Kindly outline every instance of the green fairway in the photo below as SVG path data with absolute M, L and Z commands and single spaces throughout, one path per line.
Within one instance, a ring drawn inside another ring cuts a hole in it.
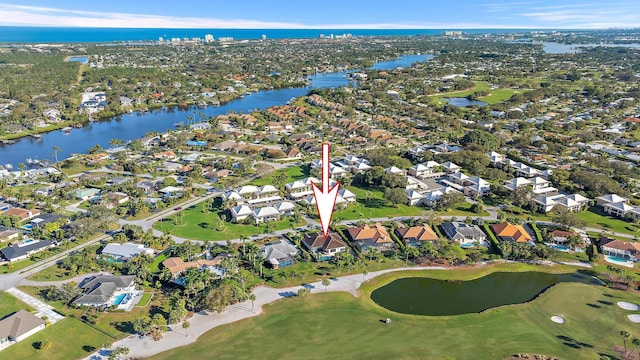
M 612 216 L 610 216 L 604 213 L 600 207 L 593 207 L 585 211 L 575 213 L 578 217 L 586 222 L 588 227 L 600 228 L 604 230 L 634 235 L 640 235 L 640 232 L 637 227 L 633 224 Z
M 456 91 L 445 93 L 436 94 L 432 96 L 434 101 L 439 104 L 446 104 L 446 101 L 442 98 L 455 97 L 459 98 L 471 95 L 480 90 L 488 91 L 489 95 L 477 98 L 477 100 L 485 102 L 491 105 L 507 100 L 515 94 L 520 92 L 519 90 L 509 89 L 491 89 L 488 83 L 484 81 L 475 81 L 475 87 L 471 89 L 463 91 Z
M 256 226 L 251 224 L 239 224 L 228 222 L 224 222 L 224 230 L 216 230 L 215 222 L 221 209 L 216 209 L 209 211 L 203 213 L 201 206 L 195 206 L 184 210 L 183 223 L 176 225 L 173 218 L 167 218 L 157 222 L 152 226 L 156 229 L 177 236 L 189 239 L 197 240 L 222 241 L 226 240 L 237 239 L 243 236 L 250 236 L 267 233 L 275 231 L 298 227 L 305 224 L 304 222 L 296 223 L 290 218 L 285 218 L 282 220 Z
M 76 319 L 68 317 L 60 321 L 31 336 L 26 339 L 3 350 L 1 354 L 3 359 L 25 359 L 62 360 L 83 358 L 88 356 L 104 344 L 113 342 L 114 340 L 89 326 Z M 45 340 L 51 341 L 51 347 L 45 350 L 36 350 L 33 343 Z
M 441 317 L 403 315 L 384 310 L 368 299 L 368 291 L 362 290 L 358 299 L 347 293 L 322 293 L 308 297 L 282 300 L 265 307 L 266 314 L 214 329 L 201 336 L 196 343 L 160 354 L 152 359 L 198 358 L 203 359 L 338 359 L 504 359 L 513 354 L 527 353 L 552 355 L 562 359 L 598 359 L 600 354 L 614 355 L 613 346 L 622 346 L 619 330 L 628 330 L 635 336 L 640 335 L 639 329 L 625 318 L 628 312 L 618 308 L 614 303 L 621 300 L 638 301 L 630 294 L 597 286 L 574 283 L 563 283 L 552 287 L 531 303 L 506 306 L 475 314 Z M 478 276 L 479 271 L 467 271 L 438 272 L 439 276 L 465 278 Z M 549 319 L 555 314 L 565 318 L 566 324 L 556 324 Z M 381 319 L 392 318 L 392 324 L 384 324 Z M 537 271 L 548 269 L 539 267 Z M 430 275 L 437 272 L 424 272 Z

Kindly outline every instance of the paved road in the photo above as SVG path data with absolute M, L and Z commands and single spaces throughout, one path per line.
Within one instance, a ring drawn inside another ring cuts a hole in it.
M 73 252 L 78 251 L 85 247 L 89 246 L 103 240 L 110 238 L 108 235 L 102 235 L 93 239 L 57 254 L 50 257 L 44 260 L 11 273 L 0 275 L 0 290 L 6 290 L 18 285 L 20 281 L 36 273 L 56 264 L 58 260 L 63 258 Z

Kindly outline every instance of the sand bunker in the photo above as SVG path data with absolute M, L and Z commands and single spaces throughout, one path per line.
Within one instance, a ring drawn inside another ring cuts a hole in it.
M 631 314 L 633 315 L 628 315 L 628 318 L 631 322 L 636 323 L 640 323 L 640 314 Z
M 551 320 L 556 323 L 563 324 L 565 321 L 565 319 L 560 316 L 553 316 L 552 315 Z
M 617 302 L 618 307 L 619 307 L 625 310 L 635 311 L 639 310 L 640 307 L 636 304 L 631 303 L 627 302 Z

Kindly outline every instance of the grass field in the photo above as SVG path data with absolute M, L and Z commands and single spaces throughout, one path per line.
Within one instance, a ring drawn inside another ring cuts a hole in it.
M 497 103 L 507 100 L 515 94 L 520 92 L 520 90 L 508 89 L 490 89 L 489 84 L 484 81 L 475 81 L 475 87 L 465 91 L 456 91 L 445 93 L 436 94 L 432 96 L 433 100 L 438 104 L 442 105 L 448 103 L 442 98 L 455 97 L 459 98 L 474 94 L 477 91 L 485 90 L 489 92 L 489 95 L 476 99 L 485 102 L 491 105 Z
M 627 330 L 637 337 L 638 329 L 626 319 L 627 312 L 614 305 L 617 300 L 638 301 L 634 295 L 601 287 L 574 283 L 562 283 L 551 288 L 534 301 L 524 304 L 505 306 L 476 314 L 442 317 L 403 315 L 388 311 L 374 304 L 367 296 L 367 289 L 363 289 L 358 299 L 347 293 L 322 293 L 305 298 L 295 298 L 283 300 L 265 307 L 266 314 L 214 329 L 200 337 L 196 343 L 155 356 L 153 359 L 197 358 L 206 359 L 301 359 L 354 358 L 365 359 L 504 359 L 513 354 L 523 353 L 552 355 L 564 359 L 598 359 L 600 354 L 616 356 L 612 346 L 622 346 L 619 330 Z M 466 278 L 478 276 L 478 271 L 439 272 L 440 276 Z M 549 318 L 554 315 L 562 315 L 566 320 L 565 324 L 554 324 Z M 388 317 L 393 319 L 391 324 L 385 324 L 380 320 Z M 368 289 L 380 283 L 374 279 Z M 519 266 L 515 269 L 525 269 L 530 267 Z
M 149 304 L 153 294 L 151 293 L 147 293 L 147 292 L 143 294 L 139 301 L 135 306 L 145 307 Z
M 10 294 L 4 291 L 0 291 L 0 318 L 4 317 L 22 309 L 29 311 L 33 310 L 29 306 Z
M 293 182 L 293 181 L 302 179 L 310 176 L 308 170 L 304 168 L 298 166 L 294 166 L 281 170 L 275 171 L 265 176 L 258 179 L 252 180 L 249 184 L 257 186 L 270 185 L 274 184 L 274 177 L 278 176 L 284 172 L 288 175 L 285 183 Z
M 636 226 L 628 222 L 606 214 L 598 207 L 592 207 L 585 211 L 575 213 L 578 217 L 586 222 L 588 227 L 600 228 L 604 230 L 634 235 L 640 235 L 640 232 Z
M 173 235 L 189 239 L 198 240 L 221 241 L 234 239 L 238 239 L 242 236 L 251 236 L 289 228 L 304 225 L 304 222 L 300 223 L 295 223 L 290 219 L 285 219 L 267 224 L 260 224 L 260 226 L 240 224 L 225 222 L 224 230 L 220 231 L 215 229 L 215 218 L 220 208 L 203 213 L 200 206 L 195 206 L 184 210 L 183 224 L 175 225 L 173 218 L 166 218 L 155 223 L 152 227 L 166 233 L 169 232 Z
M 89 355 L 99 348 L 105 343 L 111 343 L 113 339 L 92 328 L 78 320 L 73 318 L 66 318 L 29 337 L 23 341 L 13 345 L 2 351 L 2 359 L 26 359 L 35 360 L 39 359 L 48 360 L 63 360 L 83 358 Z M 51 347 L 45 350 L 36 350 L 33 344 L 42 340 L 47 340 L 51 342 Z
M 407 216 L 423 216 L 427 209 L 416 206 L 410 206 L 403 204 L 399 204 L 394 208 L 391 203 L 384 199 L 382 191 L 374 190 L 366 191 L 368 190 L 352 186 L 347 188 L 357 196 L 356 204 L 350 205 L 345 209 L 335 211 L 333 217 L 336 221 L 347 220 L 357 220 L 371 218 L 402 217 Z M 486 212 L 477 214 L 469 211 L 471 204 L 465 202 L 455 209 L 448 211 L 435 213 L 436 215 L 445 216 L 455 216 L 464 217 L 469 216 L 473 217 L 490 215 Z M 369 195 L 367 200 L 367 191 Z

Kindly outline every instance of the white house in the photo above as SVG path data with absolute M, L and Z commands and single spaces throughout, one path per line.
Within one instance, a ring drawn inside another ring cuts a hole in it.
M 44 329 L 46 325 L 45 321 L 24 310 L 20 310 L 0 320 L 0 351 L 13 344 L 23 340 L 39 331 Z

